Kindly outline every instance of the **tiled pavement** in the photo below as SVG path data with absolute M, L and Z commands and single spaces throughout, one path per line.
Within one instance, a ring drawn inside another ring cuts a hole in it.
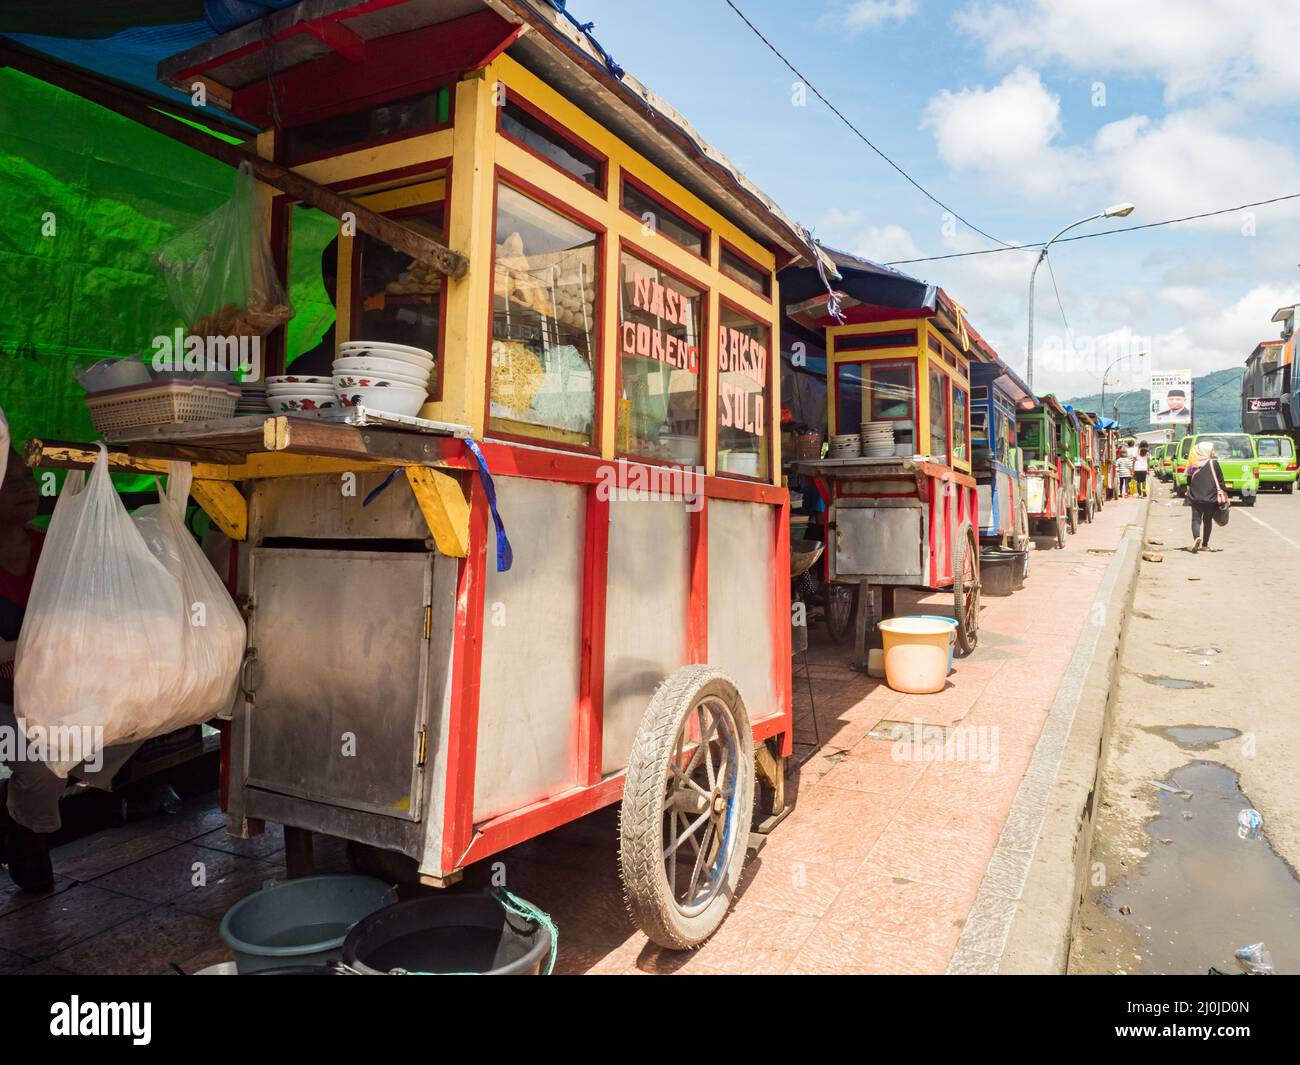
M 5 875 L 0 872 L 0 973 L 44 974 L 130 974 L 174 972 L 173 964 L 188 972 L 231 958 L 217 934 L 219 919 L 231 905 L 267 880 L 283 876 L 283 834 L 273 826 L 255 840 L 228 838 L 214 794 L 170 817 L 162 815 L 87 836 L 53 851 L 56 879 L 54 891 L 37 897 L 17 891 Z M 341 843 L 322 839 L 315 849 L 320 871 L 343 871 L 348 867 Z
M 1035 551 L 1026 588 L 1010 598 L 984 598 L 979 649 L 958 664 L 946 690 L 933 696 L 905 696 L 847 668 L 848 651 L 814 640 L 809 666 L 823 746 L 815 752 L 807 683 L 795 678 L 796 759 L 808 759 L 787 786 L 795 809 L 747 864 L 736 904 L 717 935 L 689 955 L 659 951 L 634 929 L 624 909 L 617 869 L 617 808 L 606 809 L 502 854 L 509 888 L 551 913 L 561 932 L 557 971 L 571 973 L 941 973 L 948 964 L 1112 553 L 1139 505 L 1128 500 L 1110 505 L 1061 550 Z M 81 839 L 54 852 L 58 881 L 53 892 L 37 899 L 17 893 L 0 873 L 0 973 L 139 972 L 193 971 L 229 957 L 216 932 L 220 916 L 231 903 L 283 871 L 282 836 L 272 829 L 254 841 L 230 840 L 211 798 L 169 818 L 158 817 Z M 995 727 L 997 760 L 897 761 L 890 741 L 870 735 L 883 722 Z M 322 872 L 346 868 L 339 841 L 317 840 L 317 864 Z M 898 609 L 939 612 L 952 605 L 947 598 L 899 594 Z M 459 890 L 480 889 L 491 870 L 485 863 L 469 871 Z M 194 886 L 195 863 L 202 863 L 206 884 Z

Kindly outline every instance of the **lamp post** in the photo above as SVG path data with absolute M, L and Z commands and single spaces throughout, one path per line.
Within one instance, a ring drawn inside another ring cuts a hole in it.
M 1128 395 L 1137 393 L 1142 389 L 1131 389 L 1117 396 L 1113 404 L 1113 420 L 1117 423 L 1117 427 L 1122 428 L 1119 424 L 1119 416 L 1118 409 L 1120 401 Z
M 1142 352 L 1132 356 L 1126 355 L 1120 357 L 1107 366 L 1103 374 L 1103 378 L 1101 388 L 1101 396 L 1100 407 L 1104 413 L 1105 395 L 1105 391 L 1109 370 L 1126 359 L 1131 357 L 1140 359 L 1145 357 L 1146 353 Z
M 1027 369 L 1027 383 L 1032 390 L 1033 384 L 1034 334 L 1034 300 L 1035 282 L 1037 270 L 1047 255 L 1051 244 L 1069 230 L 1083 224 L 1102 218 L 1126 217 L 1134 211 L 1135 205 L 1131 203 L 1122 203 L 1110 206 L 1102 211 L 1071 223 L 1054 234 L 1042 247 L 1031 272 L 1029 291 L 1028 354 Z

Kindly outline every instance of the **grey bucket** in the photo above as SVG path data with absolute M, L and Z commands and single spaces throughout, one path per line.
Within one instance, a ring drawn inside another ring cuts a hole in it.
M 234 953 L 238 971 L 241 975 L 274 968 L 322 965 L 341 959 L 343 943 L 352 926 L 366 916 L 392 903 L 396 897 L 395 888 L 377 879 L 358 875 L 324 875 L 271 883 L 232 906 L 223 917 L 219 929 L 221 937 Z

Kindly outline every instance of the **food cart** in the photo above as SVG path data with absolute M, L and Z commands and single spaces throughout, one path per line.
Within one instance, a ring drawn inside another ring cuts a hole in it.
M 1076 467 L 1076 514 L 1090 524 L 1098 507 L 1097 496 L 1100 469 L 1099 464 L 1099 452 L 1096 429 L 1098 422 L 1097 415 L 1084 411 L 1074 411 L 1077 428 L 1076 432 L 1078 459 Z
M 1064 453 L 1062 428 L 1069 416 L 1054 396 L 1047 395 L 1039 398 L 1032 407 L 1021 407 L 1017 414 L 1017 443 L 1023 454 L 1026 503 L 1031 533 L 1054 536 L 1058 548 L 1064 548 L 1068 522 L 1067 513 L 1072 510 L 1072 470 Z
M 306 277 L 336 238 L 336 340 L 401 340 L 436 354 L 435 385 L 417 416 L 247 417 L 134 430 L 111 437 L 113 469 L 151 472 L 167 457 L 194 462 L 194 497 L 236 544 L 237 587 L 250 642 L 223 757 L 230 832 L 254 836 L 269 822 L 332 835 L 405 856 L 425 884 L 452 884 L 465 867 L 621 799 L 620 858 L 628 906 L 649 938 L 671 949 L 700 944 L 726 916 L 745 855 L 758 774 L 782 813 L 785 758 L 791 750 L 789 497 L 780 480 L 776 267 L 816 255 L 793 224 L 669 108 L 623 72 L 562 11 L 499 3 L 382 4 L 310 0 L 166 60 L 159 74 L 171 86 L 206 85 L 208 97 L 259 128 L 259 157 L 292 167 L 297 184 L 263 166 L 265 212 L 284 277 Z M 33 465 L 86 466 L 94 447 L 33 442 Z M 290 366 L 315 341 L 288 334 L 271 351 L 271 372 Z M 346 216 L 321 228 L 315 199 Z
M 895 614 L 894 593 L 899 587 L 952 593 L 958 654 L 968 655 L 976 644 L 979 622 L 978 490 L 972 471 L 970 428 L 970 362 L 993 355 L 986 345 L 976 343 L 960 308 L 941 290 L 930 286 L 916 307 L 869 302 L 881 288 L 880 278 L 848 256 L 833 256 L 841 274 L 836 301 L 843 322 L 836 319 L 824 295 L 787 305 L 787 314 L 800 324 L 825 331 L 827 350 L 829 432 L 832 439 L 870 425 L 889 425 L 886 445 L 875 444 L 882 453 L 795 463 L 795 471 L 815 479 L 827 505 L 829 580 L 859 588 L 856 615 L 857 666 L 865 666 L 867 633 L 874 610 L 874 587 L 882 590 L 881 618 Z
M 1029 538 L 1029 521 L 1023 483 L 1023 458 L 1017 443 L 1016 424 L 1017 412 L 1022 403 L 1032 402 L 1032 393 L 1010 367 L 995 356 L 996 361 L 970 364 L 972 458 L 979 502 L 979 533 L 981 542 L 1019 551 L 1023 549 Z

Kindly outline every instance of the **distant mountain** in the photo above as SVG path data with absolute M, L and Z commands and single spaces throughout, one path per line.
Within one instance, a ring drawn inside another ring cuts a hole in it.
M 1196 431 L 1241 431 L 1241 381 L 1244 368 L 1230 368 L 1194 378 L 1194 417 Z M 1123 428 L 1133 431 L 1143 431 L 1153 428 L 1149 422 L 1149 391 L 1145 389 L 1124 395 L 1125 389 L 1119 389 L 1119 420 Z M 1115 392 L 1108 389 L 1105 399 L 1105 411 L 1102 410 L 1102 397 L 1099 392 L 1062 401 L 1076 407 L 1114 417 Z

